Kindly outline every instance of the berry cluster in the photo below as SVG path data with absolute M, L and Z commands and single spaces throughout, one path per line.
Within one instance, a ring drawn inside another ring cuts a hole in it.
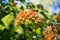
M 32 10 L 30 9 L 24 9 L 26 10 L 22 10 L 21 13 L 20 11 L 16 18 L 16 25 L 24 24 L 25 22 L 29 22 L 30 21 L 35 24 L 39 24 L 41 21 L 41 20 L 38 14 Z
M 44 31 L 43 30 L 44 40 L 52 40 L 54 36 L 54 34 L 52 30 L 52 27 L 51 26 L 47 26 L 47 27 Z

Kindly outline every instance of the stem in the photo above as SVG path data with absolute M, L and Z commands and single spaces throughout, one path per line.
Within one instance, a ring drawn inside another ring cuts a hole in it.
M 26 31 L 25 24 L 22 24 L 23 29 L 24 33 L 24 40 L 26 40 Z
M 24 40 L 26 40 L 26 31 L 24 27 Z

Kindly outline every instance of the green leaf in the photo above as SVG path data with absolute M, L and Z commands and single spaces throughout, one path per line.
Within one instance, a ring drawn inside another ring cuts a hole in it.
M 41 30 L 40 32 L 41 28 L 40 28 L 35 29 L 37 30 L 33 29 L 33 32 L 36 32 L 36 34 L 41 34 Z
M 18 32 L 18 34 L 23 34 L 23 28 L 20 26 L 15 26 L 14 29 L 15 32 Z
M 0 20 L 4 23 L 5 27 L 8 27 L 11 22 L 14 18 L 13 14 L 9 14 L 7 15 Z
M 36 34 L 41 34 L 40 29 L 41 31 L 41 28 L 37 28 L 39 29 L 36 29 Z
M 4 28 L 4 26 L 0 24 L 0 29 L 3 30 Z

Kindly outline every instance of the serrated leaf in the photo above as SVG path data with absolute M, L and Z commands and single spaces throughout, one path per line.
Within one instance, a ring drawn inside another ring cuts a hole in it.
M 13 14 L 9 14 L 7 15 L 0 20 L 4 23 L 5 27 L 9 27 L 8 26 L 14 18 Z

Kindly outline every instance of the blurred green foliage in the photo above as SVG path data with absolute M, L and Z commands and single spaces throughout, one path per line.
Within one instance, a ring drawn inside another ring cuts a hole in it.
M 0 3 L 0 40 L 43 40 L 43 35 L 42 35 L 42 32 L 46 28 L 47 25 L 50 25 L 50 24 L 57 25 L 57 24 L 54 24 L 56 22 L 54 21 L 55 20 L 54 17 L 51 17 L 51 15 L 53 16 L 56 16 L 52 14 L 49 14 L 48 12 L 47 13 L 45 9 L 42 8 L 42 6 L 40 5 L 37 7 L 36 5 L 34 5 L 35 4 L 30 3 L 25 7 L 29 9 L 31 9 L 37 12 L 41 18 L 42 21 L 41 21 L 41 23 L 40 23 L 40 28 L 36 29 L 33 30 L 33 32 L 29 31 L 29 30 L 32 30 L 28 28 L 28 29 L 25 29 L 25 32 L 24 29 L 21 26 L 15 26 L 15 23 L 14 23 L 16 18 L 16 15 L 19 13 L 19 11 L 20 11 L 25 8 L 22 6 L 21 7 L 16 7 L 16 4 L 14 2 L 12 3 L 12 2 L 9 2 L 7 4 L 2 4 L 2 3 Z M 23 0 L 20 0 L 21 2 L 25 2 Z M 39 6 L 41 6 L 40 8 Z M 60 25 L 58 25 L 59 27 Z M 53 21 L 52 21 L 53 18 Z M 34 26 L 34 25 L 31 25 Z M 54 22 L 52 23 L 52 22 Z M 38 8 L 39 7 L 39 8 Z M 42 8 L 42 9 L 41 8 Z M 25 26 L 24 27 L 25 27 Z M 29 30 L 28 29 L 29 29 Z M 25 35 L 25 36 L 24 36 Z

